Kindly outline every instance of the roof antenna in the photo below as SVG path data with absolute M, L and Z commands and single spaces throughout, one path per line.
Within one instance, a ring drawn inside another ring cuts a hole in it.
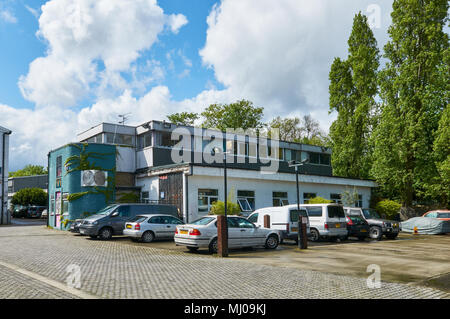
M 128 114 L 129 115 L 132 113 L 127 113 L 125 114 L 119 114 L 118 117 L 121 118 L 123 119 L 117 123 L 124 125 L 125 125 L 126 120 L 130 119 L 129 118 Z

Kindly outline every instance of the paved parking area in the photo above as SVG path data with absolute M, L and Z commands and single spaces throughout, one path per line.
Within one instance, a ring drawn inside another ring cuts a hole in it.
M 165 242 L 148 244 L 132 243 L 125 238 L 116 238 L 110 241 L 93 240 L 89 238 L 46 228 L 42 226 L 15 227 L 0 227 L 0 261 L 36 275 L 55 283 L 65 283 L 70 273 L 67 267 L 71 265 L 78 265 L 81 270 L 81 291 L 87 295 L 103 298 L 229 298 L 272 298 L 276 299 L 303 298 L 450 298 L 449 294 L 437 289 L 389 282 L 382 282 L 381 288 L 368 289 L 365 277 L 302 269 L 298 267 L 287 267 L 283 264 L 260 262 L 269 258 L 270 252 L 264 250 L 232 252 L 231 257 L 224 259 L 204 253 L 189 253 L 182 247 L 176 247 L 173 243 Z M 39 285 L 47 283 L 32 278 L 11 268 L 0 267 L 0 273 L 7 274 L 0 278 L 0 295 L 9 298 L 23 298 L 26 290 L 41 289 Z M 305 255 L 323 249 L 320 245 L 304 254 L 296 251 L 294 247 L 283 245 L 279 250 L 272 252 L 273 256 L 291 251 L 292 254 Z M 73 298 L 80 297 L 54 286 L 56 298 Z M 21 281 L 32 287 L 20 289 L 15 288 L 14 284 L 7 284 L 4 278 L 11 278 L 17 282 Z M 172 249 L 163 249 L 163 245 L 170 245 Z

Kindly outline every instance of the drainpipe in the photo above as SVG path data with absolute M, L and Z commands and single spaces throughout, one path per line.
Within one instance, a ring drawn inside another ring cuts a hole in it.
M 183 195 L 184 203 L 183 208 L 185 219 L 184 223 L 188 224 L 189 220 L 189 199 L 188 176 L 192 176 L 192 163 L 189 163 L 189 172 L 183 174 Z
M 2 185 L 1 194 L 2 194 L 1 199 L 2 202 L 0 203 L 1 209 L 1 217 L 0 224 L 4 224 L 4 206 L 5 186 L 5 172 L 6 152 L 6 135 L 10 135 L 12 131 L 8 131 L 2 134 L 2 164 L 1 185 Z M 6 216 L 6 221 L 8 224 L 8 216 Z

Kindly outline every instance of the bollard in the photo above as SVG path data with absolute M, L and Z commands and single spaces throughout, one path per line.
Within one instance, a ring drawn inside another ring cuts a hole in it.
M 270 215 L 264 215 L 264 228 L 270 228 Z
M 222 257 L 227 257 L 228 255 L 228 242 L 227 221 L 225 217 L 226 216 L 220 215 L 218 216 L 217 217 L 217 231 L 218 235 L 217 240 L 217 246 L 218 244 L 217 251 L 218 255 Z
M 307 249 L 307 218 L 299 215 L 298 226 L 298 248 L 301 249 Z

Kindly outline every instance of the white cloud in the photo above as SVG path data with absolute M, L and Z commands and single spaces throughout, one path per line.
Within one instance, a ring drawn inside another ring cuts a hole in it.
M 37 19 L 38 19 L 40 15 L 40 11 L 39 9 L 35 9 L 27 5 L 25 5 L 25 8 Z
M 19 78 L 19 86 L 24 97 L 40 106 L 52 105 L 73 106 L 98 86 L 113 86 L 116 82 L 121 90 L 125 82 L 119 80 L 120 72 L 128 71 L 131 64 L 140 56 L 142 52 L 149 49 L 157 40 L 158 35 L 162 32 L 167 23 L 174 33 L 187 23 L 187 19 L 181 14 L 177 15 L 166 16 L 154 0 L 51 0 L 41 7 L 42 13 L 39 19 L 39 30 L 36 34 L 48 43 L 47 56 L 36 59 L 30 65 L 28 74 Z M 97 84 L 98 79 L 106 83 Z M 101 60 L 102 67 L 98 66 Z
M 11 23 L 13 24 L 17 23 L 17 18 L 7 9 L 1 9 L 0 7 L 0 20 L 1 20 L 7 23 Z
M 233 1 L 224 0 L 213 8 L 207 20 L 208 26 L 206 43 L 200 54 L 205 65 L 213 69 L 216 79 L 220 82 L 238 97 L 244 97 L 265 108 L 265 114 L 268 119 L 276 115 L 301 114 L 316 113 L 324 129 L 328 128 L 334 116 L 328 116 L 328 72 L 335 56 L 347 57 L 347 41 L 350 34 L 354 15 L 359 11 L 366 14 L 366 10 L 373 0 L 352 0 L 340 1 L 318 0 L 284 0 L 278 1 L 260 0 L 256 3 L 250 0 Z M 374 31 L 382 45 L 386 40 L 386 31 L 390 22 L 389 17 L 392 0 L 379 1 L 382 14 L 380 28 Z

